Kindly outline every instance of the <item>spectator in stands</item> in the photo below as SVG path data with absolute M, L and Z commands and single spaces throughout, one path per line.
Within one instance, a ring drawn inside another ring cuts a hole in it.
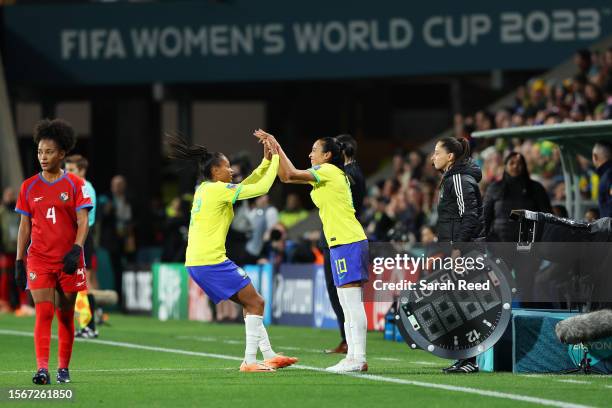
M 525 209 L 534 211 L 551 212 L 550 200 L 542 184 L 531 179 L 525 158 L 522 154 L 513 151 L 504 159 L 504 171 L 502 179 L 489 185 L 486 191 L 483 208 L 485 223 L 485 233 L 490 241 L 497 242 L 514 242 L 518 236 L 518 223 L 508 220 L 512 209 Z
M 600 218 L 599 208 L 591 208 L 586 211 L 584 216 L 584 220 L 589 223 L 595 221 Z
M 252 229 L 250 237 L 246 244 L 246 249 L 251 258 L 248 263 L 255 263 L 261 255 L 266 236 L 278 222 L 278 211 L 274 206 L 270 204 L 269 196 L 266 194 L 256 198 L 252 204 L 250 209 L 247 214 L 248 219 Z
M 564 218 L 568 218 L 569 216 L 569 214 L 566 207 L 562 205 L 553 205 L 552 208 L 552 212 L 555 216 Z
M 369 211 L 365 220 L 366 226 L 366 232 L 368 235 L 370 240 L 375 241 L 386 241 L 387 233 L 392 224 L 391 218 L 387 214 L 387 208 L 389 204 L 389 199 L 380 195 L 373 200 L 373 204 Z
M 424 252 L 423 256 L 427 260 L 428 264 L 423 268 L 423 273 L 428 274 L 434 272 L 434 258 L 439 258 L 444 257 L 443 248 L 438 242 L 438 238 L 434 227 L 426 225 L 421 228 L 420 235 L 420 241 L 422 244 Z
M 580 49 L 575 52 L 574 58 L 574 63 L 578 69 L 578 73 L 585 76 L 589 75 L 591 70 L 592 64 L 592 58 L 591 51 L 587 49 Z
M 289 193 L 286 199 L 285 209 L 280 212 L 279 217 L 280 222 L 288 229 L 292 227 L 302 221 L 308 217 L 309 212 L 303 208 L 299 195 L 295 193 Z
M 175 197 L 171 202 L 168 208 L 165 221 L 163 227 L 163 245 L 161 259 L 162 262 L 178 262 L 183 263 L 185 260 L 185 253 L 187 245 L 188 231 L 190 216 L 190 202 L 179 197 Z
M 593 163 L 599 176 L 598 198 L 600 214 L 601 217 L 612 217 L 612 145 L 605 141 L 599 141 L 594 145 L 592 155 Z
M 610 68 L 609 76 L 604 89 L 605 97 L 605 101 L 603 110 L 601 116 L 602 119 L 612 119 L 612 68 Z
M 589 114 L 592 115 L 594 114 L 599 105 L 603 103 L 603 96 L 600 88 L 593 83 L 589 82 L 585 88 L 585 106 Z
M 427 225 L 426 225 L 421 228 L 420 235 L 420 242 L 424 244 L 425 245 L 431 244 L 437 242 L 438 238 L 435 232 L 435 228 L 431 226 Z
M 502 179 L 490 185 L 487 189 L 484 198 L 483 210 L 485 221 L 485 233 L 489 242 L 516 242 L 519 236 L 519 227 L 518 223 L 509 219 L 509 215 L 513 209 L 523 209 L 541 212 L 551 212 L 551 205 L 550 200 L 543 186 L 539 183 L 531 179 L 524 156 L 516 152 L 511 152 L 504 161 L 504 171 Z M 513 246 L 496 245 L 499 254 L 514 271 L 519 295 L 523 303 L 533 301 L 533 290 L 535 277 L 538 270 L 539 260 L 532 256 L 517 253 Z
M 122 310 L 124 310 L 125 305 L 122 290 L 122 279 L 124 267 L 124 257 L 131 255 L 135 252 L 135 240 L 134 236 L 132 207 L 130 201 L 127 196 L 127 182 L 124 176 L 120 175 L 115 175 L 111 181 L 111 190 L 109 194 L 101 196 L 99 200 L 100 220 L 100 246 L 108 251 L 112 265 L 116 290 L 119 297 Z
M 272 228 L 269 234 L 267 234 L 262 253 L 262 257 L 256 262 L 260 264 L 271 263 L 275 266 L 277 266 L 287 261 L 287 232 L 285 226 L 281 223 L 277 223 Z

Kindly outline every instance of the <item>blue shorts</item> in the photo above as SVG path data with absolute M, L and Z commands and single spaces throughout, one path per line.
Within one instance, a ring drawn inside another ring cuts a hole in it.
M 369 254 L 369 247 L 367 239 L 359 242 L 335 246 L 330 248 L 330 259 L 333 277 L 336 288 L 337 287 L 356 282 L 364 282 L 368 280 Z
M 228 299 L 252 282 L 243 269 L 238 267 L 234 262 L 227 260 L 221 263 L 213 265 L 197 266 L 188 266 L 187 269 L 191 277 L 194 281 L 209 297 L 215 304 Z

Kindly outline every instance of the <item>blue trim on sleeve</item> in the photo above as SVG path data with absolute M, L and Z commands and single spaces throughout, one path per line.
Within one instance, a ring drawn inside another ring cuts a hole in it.
M 93 208 L 93 205 L 91 204 L 86 204 L 82 205 L 76 208 L 75 211 L 79 211 L 80 209 L 87 208 Z
M 16 208 L 15 207 L 14 211 L 21 214 L 26 216 L 31 217 L 31 214 L 23 210 Z

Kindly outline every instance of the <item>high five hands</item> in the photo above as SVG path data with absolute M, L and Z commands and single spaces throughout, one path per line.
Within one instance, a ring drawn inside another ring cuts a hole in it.
M 261 129 L 258 129 L 254 131 L 253 135 L 258 138 L 259 142 L 264 144 L 264 148 L 269 150 L 271 154 L 276 154 L 279 152 L 280 146 L 274 136 L 266 132 Z

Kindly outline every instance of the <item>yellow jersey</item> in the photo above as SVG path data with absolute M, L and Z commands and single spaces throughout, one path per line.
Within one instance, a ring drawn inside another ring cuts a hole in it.
M 218 264 L 227 260 L 225 245 L 226 236 L 234 216 L 233 205 L 236 201 L 261 196 L 268 192 L 276 177 L 279 165 L 279 155 L 274 155 L 271 160 L 263 159 L 261 164 L 257 167 L 251 175 L 238 184 L 220 182 L 204 182 L 198 186 L 194 195 L 188 237 L 188 244 L 186 252 L 186 266 L 201 266 Z
M 367 239 L 362 226 L 356 218 L 349 181 L 344 172 L 334 165 L 325 163 L 308 169 L 314 176 L 316 181 L 309 183 L 314 187 L 310 194 L 314 203 L 319 209 L 319 213 L 323 226 L 323 230 L 329 247 L 357 242 Z

